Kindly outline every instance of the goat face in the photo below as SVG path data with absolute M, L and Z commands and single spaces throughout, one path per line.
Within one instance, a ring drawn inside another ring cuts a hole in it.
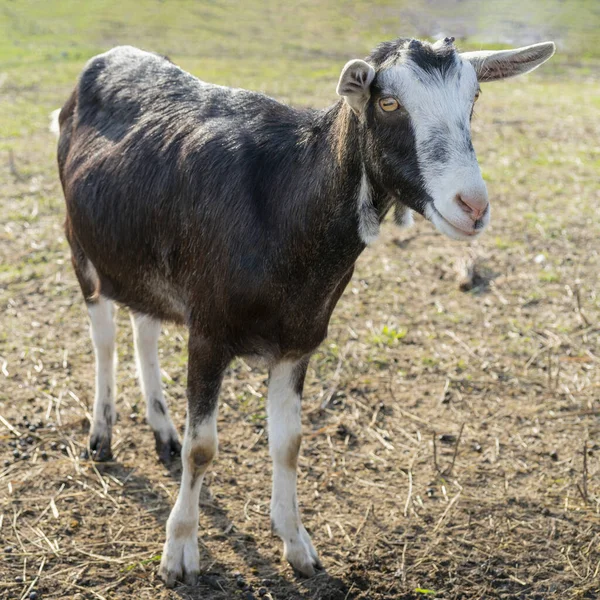
M 455 239 L 471 239 L 482 232 L 491 218 L 486 188 L 477 161 L 471 140 L 470 125 L 474 104 L 480 93 L 479 82 L 505 78 L 532 70 L 549 58 L 555 52 L 553 43 L 540 44 L 516 50 L 459 54 L 454 47 L 452 37 L 433 43 L 402 39 L 381 44 L 366 60 L 352 60 L 343 68 L 337 92 L 345 98 L 358 119 L 363 162 L 369 179 L 395 200 L 397 214 L 404 214 L 407 207 L 420 213 L 432 222 L 439 231 Z

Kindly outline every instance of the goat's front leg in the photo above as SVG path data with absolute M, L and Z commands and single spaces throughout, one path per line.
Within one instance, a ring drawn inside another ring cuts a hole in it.
M 178 579 L 188 584 L 195 583 L 199 570 L 198 529 L 199 507 L 199 496 L 204 474 L 217 453 L 218 442 L 217 435 L 217 410 L 218 396 L 224 371 L 229 361 L 224 356 L 221 348 L 216 348 L 191 330 L 189 342 L 188 377 L 188 405 L 185 434 L 181 452 L 182 476 L 178 497 L 167 522 L 165 543 L 159 573 L 168 587 L 173 587 Z
M 297 499 L 297 462 L 301 441 L 301 397 L 308 360 L 308 357 L 298 362 L 281 362 L 270 370 L 268 394 L 268 422 L 270 451 L 273 462 L 273 480 L 271 506 L 271 516 L 272 530 L 284 541 L 284 555 L 295 570 L 306 576 L 313 576 L 316 569 L 322 568 L 315 549 L 308 534 L 301 521 Z

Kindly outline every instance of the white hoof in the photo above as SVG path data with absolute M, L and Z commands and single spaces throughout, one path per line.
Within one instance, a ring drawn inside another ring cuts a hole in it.
M 317 553 L 305 528 L 300 526 L 297 536 L 293 536 L 288 540 L 284 540 L 284 556 L 295 571 L 304 576 L 311 577 L 315 575 L 315 571 L 323 569 Z
M 160 577 L 164 580 L 167 587 L 174 587 L 177 581 L 181 581 L 188 585 L 195 585 L 199 572 L 199 555 L 197 535 L 194 530 L 194 534 L 185 536 L 168 535 L 164 547 L 159 572 Z M 175 527 L 175 532 L 179 529 L 184 529 Z

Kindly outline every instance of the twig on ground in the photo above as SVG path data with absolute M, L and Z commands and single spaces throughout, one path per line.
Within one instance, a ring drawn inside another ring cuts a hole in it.
M 444 471 L 444 475 L 448 477 L 451 475 L 454 467 L 459 445 L 462 435 L 465 424 L 464 421 L 461 425 L 456 441 L 453 455 L 451 463 L 449 467 Z
M 440 469 L 438 465 L 437 456 L 437 444 L 436 440 L 437 436 L 437 434 L 434 430 L 433 435 L 433 452 L 434 466 L 437 473 L 441 475 L 442 474 Z

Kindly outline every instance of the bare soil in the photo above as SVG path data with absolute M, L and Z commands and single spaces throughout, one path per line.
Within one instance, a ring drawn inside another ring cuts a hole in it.
M 493 203 L 493 225 L 481 240 L 467 245 L 446 240 L 420 219 L 413 229 L 401 231 L 386 223 L 381 239 L 365 252 L 332 320 L 329 337 L 310 364 L 305 391 L 299 489 L 301 509 L 327 571 L 309 580 L 296 579 L 282 559 L 280 542 L 269 533 L 270 470 L 265 422 L 266 373 L 237 360 L 230 366 L 223 388 L 219 421 L 221 453 L 208 474 L 201 502 L 201 582 L 167 591 L 157 576 L 165 523 L 176 495 L 179 474 L 158 464 L 135 375 L 127 310 L 119 311 L 118 422 L 114 436 L 114 463 L 97 464 L 78 458 L 86 443 L 93 392 L 93 359 L 84 306 L 71 266 L 62 230 L 63 211 L 53 163 L 53 139 L 42 127 L 0 158 L 2 217 L 0 238 L 0 598 L 23 600 L 34 590 L 39 598 L 116 599 L 222 599 L 263 597 L 276 599 L 517 598 L 535 599 L 600 598 L 600 351 L 598 138 L 597 82 L 544 82 L 531 76 L 529 80 L 486 87 L 474 125 L 475 142 Z M 186 331 L 165 323 L 161 342 L 165 387 L 176 422 L 182 425 L 185 413 Z

